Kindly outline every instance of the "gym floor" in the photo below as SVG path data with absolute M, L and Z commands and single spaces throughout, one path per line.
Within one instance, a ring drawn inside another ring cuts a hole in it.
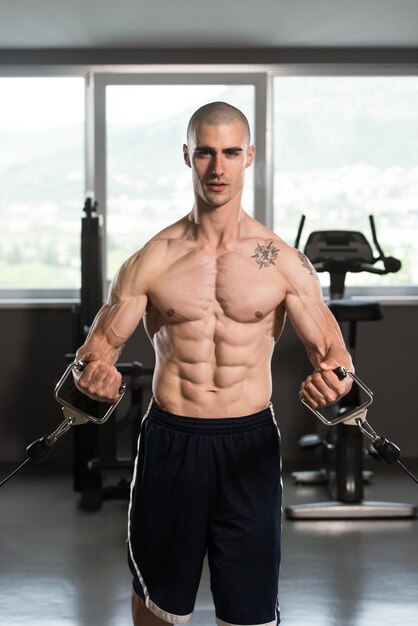
M 100 513 L 86 513 L 78 509 L 78 494 L 73 493 L 71 474 L 48 463 L 41 466 L 27 467 L 1 489 L 0 588 L 0 623 L 9 626 L 130 626 L 130 579 L 125 560 L 125 548 L 127 501 L 106 501 Z M 282 624 L 288 626 L 416 626 L 418 622 L 418 520 L 350 521 L 284 521 L 283 525 L 283 552 L 280 589 Z M 418 487 L 397 467 L 376 464 L 372 485 L 366 488 L 366 499 L 417 503 Z M 207 569 L 205 565 L 192 625 L 207 626 L 215 624 Z M 326 499 L 324 487 L 295 487 L 289 474 L 285 473 L 285 506 L 301 502 L 312 502 Z M 409 462 L 410 468 L 418 472 L 418 463 Z M 3 467 L 0 476 L 4 476 L 9 468 Z

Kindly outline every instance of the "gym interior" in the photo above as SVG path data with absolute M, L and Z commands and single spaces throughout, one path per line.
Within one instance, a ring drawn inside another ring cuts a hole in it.
M 0 386 L 0 481 L 27 461 L 0 489 L 1 528 L 0 623 L 9 626 L 122 626 L 130 624 L 131 577 L 126 564 L 126 534 L 129 491 L 140 421 L 150 401 L 155 352 L 141 324 L 129 341 L 119 363 L 127 389 L 113 415 L 90 403 L 77 405 L 76 414 L 99 415 L 98 423 L 69 421 L 72 400 L 55 390 L 106 295 L 108 284 L 118 265 L 161 228 L 186 214 L 191 208 L 190 181 L 180 155 L 187 119 L 201 103 L 222 99 L 242 108 L 249 118 L 257 155 L 242 204 L 249 213 L 306 254 L 318 271 L 326 299 L 352 351 L 360 384 L 324 423 L 299 401 L 299 383 L 311 372 L 305 349 L 288 321 L 272 360 L 273 402 L 282 440 L 284 494 L 282 556 L 279 591 L 282 623 L 291 626 L 414 626 L 418 623 L 417 518 L 418 430 L 414 393 L 417 377 L 418 237 L 418 8 L 407 0 L 340 3 L 280 0 L 261 4 L 244 2 L 202 4 L 156 0 L 150 7 L 124 0 L 114 5 L 91 0 L 57 4 L 48 0 L 19 3 L 0 0 L 0 338 L 3 352 Z M 205 626 L 216 622 L 205 563 L 192 623 Z

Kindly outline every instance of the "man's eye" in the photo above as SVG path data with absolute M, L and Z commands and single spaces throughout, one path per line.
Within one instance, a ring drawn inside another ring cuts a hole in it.
M 227 150 L 226 153 L 228 156 L 238 156 L 239 152 L 240 151 L 234 150 Z

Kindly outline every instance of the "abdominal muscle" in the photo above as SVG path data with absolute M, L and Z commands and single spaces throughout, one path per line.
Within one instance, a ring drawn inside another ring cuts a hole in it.
M 211 314 L 201 319 L 182 323 L 162 325 L 152 338 L 156 354 L 156 363 L 153 381 L 153 394 L 157 404 L 170 413 L 192 417 L 213 418 L 235 417 L 252 414 L 265 408 L 269 405 L 272 388 L 270 366 L 274 346 L 273 327 L 274 315 L 253 324 L 241 324 L 222 316 Z

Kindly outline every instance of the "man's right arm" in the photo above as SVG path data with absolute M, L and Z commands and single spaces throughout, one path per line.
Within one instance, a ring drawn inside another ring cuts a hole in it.
M 135 330 L 143 316 L 147 305 L 147 295 L 150 264 L 147 260 L 142 258 L 144 249 L 126 261 L 115 277 L 111 285 L 107 301 L 99 311 L 94 320 L 85 342 L 78 350 L 76 354 L 76 360 L 85 360 L 87 364 L 81 374 L 74 370 L 75 383 L 78 389 L 90 397 L 97 400 L 113 402 L 118 398 L 121 381 L 121 376 L 114 366 L 126 342 Z

